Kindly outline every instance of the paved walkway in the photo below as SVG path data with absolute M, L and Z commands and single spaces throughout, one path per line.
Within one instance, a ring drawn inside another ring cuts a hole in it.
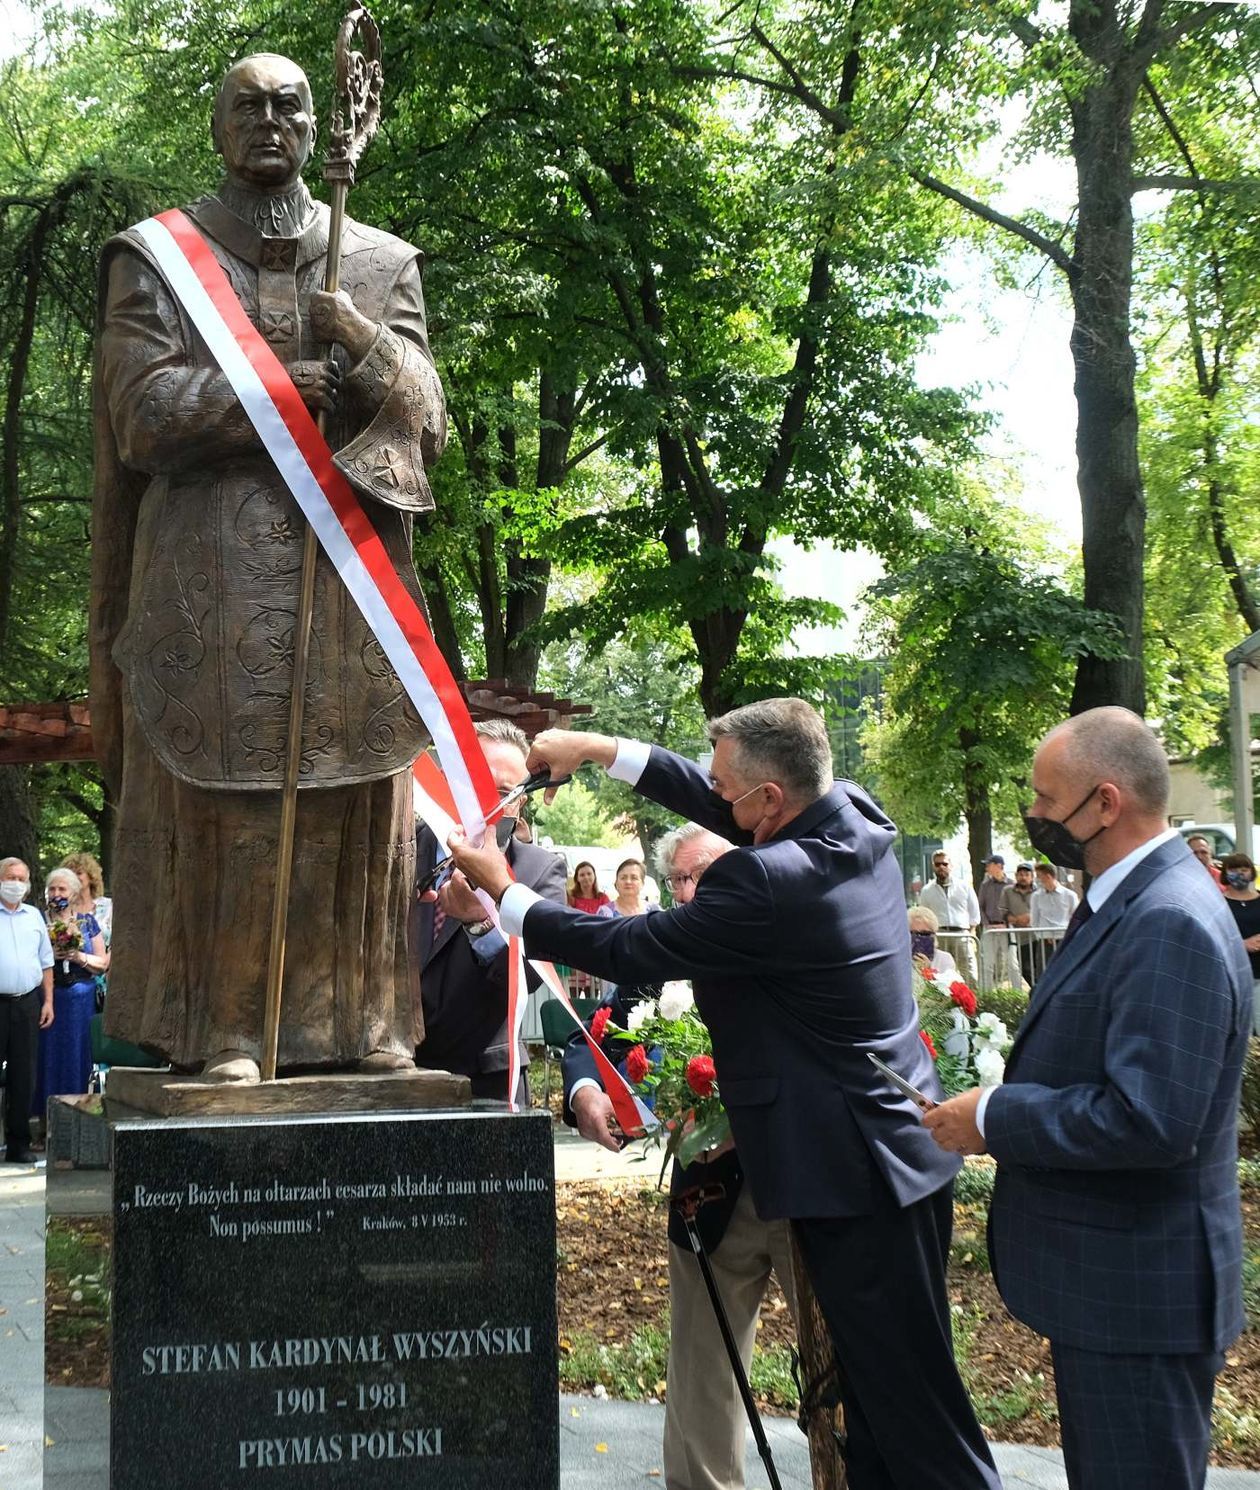
M 108 1393 L 95 1390 L 52 1387 L 44 1398 L 42 1323 L 44 1195 L 44 1170 L 0 1164 L 0 1401 L 0 1490 L 107 1490 Z M 661 1481 L 661 1406 L 560 1396 L 561 1490 L 636 1490 Z M 651 1150 L 646 1164 L 593 1148 L 565 1135 L 557 1140 L 557 1173 L 562 1180 L 630 1175 L 654 1184 L 660 1160 Z M 1056 1450 L 999 1444 L 994 1451 L 1006 1490 L 1067 1490 L 1061 1457 Z M 767 1417 L 765 1424 L 783 1490 L 808 1490 L 810 1482 L 806 1443 L 791 1420 Z M 73 1209 L 81 1212 L 105 1206 L 108 1177 L 87 1172 L 64 1176 L 78 1191 Z M 1260 1490 L 1260 1472 L 1211 1469 L 1207 1481 L 1208 1490 Z M 749 1435 L 747 1490 L 767 1490 L 768 1480 Z M 51 1442 L 43 1475 L 40 1460 L 46 1433 Z

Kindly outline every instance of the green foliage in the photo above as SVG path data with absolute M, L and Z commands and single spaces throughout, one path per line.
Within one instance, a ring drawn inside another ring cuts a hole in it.
M 601 807 L 595 792 L 577 778 L 561 789 L 551 806 L 541 805 L 531 811 L 536 835 L 548 835 L 555 844 L 596 847 L 616 847 L 625 842 L 625 834 L 620 832 Z
M 959 539 L 954 531 L 929 531 L 920 538 L 921 558 L 871 587 L 872 634 L 888 661 L 878 713 L 873 712 L 862 738 L 884 801 L 903 830 L 950 835 L 962 818 L 990 820 L 1016 832 L 1033 750 L 1042 733 L 1067 712 L 1074 660 L 1084 652 L 1111 657 L 1121 649 L 1113 618 L 1086 610 L 1043 565 L 1024 557 L 1028 547 L 1013 530 L 1013 517 L 973 490 L 972 520 Z M 972 843 L 973 858 L 989 845 Z
M 796 1376 L 796 1356 L 787 1346 L 773 1346 L 767 1349 L 755 1344 L 749 1375 L 750 1386 L 757 1397 L 787 1411 L 795 1411 L 799 1404 L 799 1393 Z
M 1248 1331 L 1253 1333 L 1260 1328 L 1260 1252 L 1249 1251 L 1244 1255 L 1242 1274 L 1242 1291 Z
M 954 1200 L 956 1205 L 969 1206 L 987 1205 L 992 1195 L 996 1172 L 992 1161 L 968 1159 L 954 1181 Z
M 602 1384 L 613 1397 L 626 1400 L 640 1400 L 656 1395 L 656 1384 L 665 1379 L 669 1351 L 668 1316 L 664 1314 L 661 1324 L 637 1328 L 626 1344 L 600 1343 L 588 1332 L 575 1332 L 566 1349 L 562 1348 L 559 1360 L 559 1381 L 561 1388 L 588 1388 Z
M 1212 1444 L 1219 1449 L 1227 1449 L 1235 1453 L 1251 1455 L 1260 1450 L 1260 1414 L 1252 1403 L 1240 1401 L 1229 1389 L 1218 1384 L 1214 1393 L 1212 1417 Z
M 620 634 L 600 648 L 588 648 L 580 634 L 550 645 L 543 654 L 539 677 L 540 686 L 591 706 L 592 714 L 574 720 L 575 726 L 611 735 L 653 741 L 693 759 L 709 749 L 703 714 L 697 698 L 698 670 L 681 633 L 630 619 Z M 614 822 L 629 821 L 650 859 L 653 842 L 676 821 L 674 816 L 599 771 L 589 783 L 604 817 Z M 575 606 L 582 599 L 575 585 L 566 586 Z
M 1240 1111 L 1242 1118 L 1255 1134 L 1260 1134 L 1260 1038 L 1253 1036 L 1249 1041 L 1243 1069 L 1240 1097 Z

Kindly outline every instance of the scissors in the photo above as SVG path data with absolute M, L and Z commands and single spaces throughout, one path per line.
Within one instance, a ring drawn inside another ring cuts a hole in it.
M 887 1064 L 870 1051 L 867 1057 L 881 1074 L 919 1107 L 925 1113 L 932 1110 L 937 1105 L 935 1101 L 903 1078 Z
M 570 774 L 553 780 L 548 770 L 542 770 L 531 775 L 501 798 L 498 804 L 485 815 L 486 826 L 494 825 L 495 840 L 500 852 L 505 852 L 514 835 L 516 826 L 514 818 L 504 818 L 504 811 L 536 791 L 567 784 L 572 778 Z M 441 888 L 454 870 L 453 858 L 448 855 L 440 858 L 426 874 L 418 879 L 415 892 L 418 897 Z

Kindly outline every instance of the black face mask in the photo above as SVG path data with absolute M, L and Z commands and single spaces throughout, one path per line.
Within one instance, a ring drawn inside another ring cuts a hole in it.
M 1077 840 L 1065 827 L 1090 801 L 1098 789 L 1097 784 L 1078 805 L 1062 820 L 1031 816 L 1026 813 L 1022 815 L 1029 841 L 1037 852 L 1053 864 L 1066 868 L 1081 870 L 1085 867 L 1084 848 L 1105 830 L 1105 826 L 1084 840 Z
M 928 932 L 916 932 L 912 931 L 910 935 L 912 956 L 924 956 L 930 961 L 935 953 L 935 934 Z

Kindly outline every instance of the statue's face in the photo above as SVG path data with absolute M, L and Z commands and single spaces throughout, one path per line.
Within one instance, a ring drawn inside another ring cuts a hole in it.
M 261 56 L 246 59 L 232 68 L 225 77 L 214 111 L 214 144 L 224 161 L 229 176 L 256 189 L 275 190 L 293 185 L 312 150 L 316 130 L 309 85 L 303 72 L 293 63 L 281 57 Z

